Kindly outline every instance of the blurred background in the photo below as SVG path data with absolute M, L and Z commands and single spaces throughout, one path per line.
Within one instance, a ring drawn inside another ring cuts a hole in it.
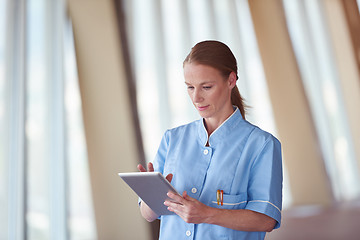
M 248 106 L 247 120 L 276 136 L 282 142 L 284 170 L 283 215 L 282 227 L 267 235 L 266 239 L 358 239 L 360 231 L 360 33 L 359 0 L 66 0 L 0 0 L 0 239 L 22 240 L 69 239 L 75 240 L 118 239 L 157 239 L 159 222 L 150 224 L 141 218 L 137 205 L 137 196 L 117 177 L 117 172 L 136 171 L 136 164 L 152 161 L 165 130 L 200 118 L 187 96 L 182 71 L 182 62 L 193 45 L 200 41 L 211 39 L 223 41 L 232 49 L 238 61 L 240 79 L 237 84 Z

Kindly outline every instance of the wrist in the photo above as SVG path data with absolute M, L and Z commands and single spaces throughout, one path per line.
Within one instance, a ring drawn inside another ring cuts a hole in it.
M 140 211 L 143 217 L 149 222 L 151 222 L 157 219 L 158 217 L 158 216 L 146 203 L 142 202 L 140 204 Z
M 221 213 L 222 209 L 215 208 L 211 207 L 208 207 L 208 212 L 207 210 L 206 218 L 204 222 L 210 224 L 215 224 L 217 223 L 219 218 L 221 215 Z

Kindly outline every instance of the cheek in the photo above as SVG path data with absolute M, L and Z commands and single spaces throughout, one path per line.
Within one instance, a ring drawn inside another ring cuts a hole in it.
M 217 102 L 226 102 L 229 98 L 230 100 L 230 96 L 226 90 L 224 89 L 218 91 L 213 93 L 211 97 L 212 99 L 213 100 Z
M 208 96 L 210 99 L 219 101 L 220 99 L 224 98 L 224 92 L 218 89 L 218 90 L 213 92 Z

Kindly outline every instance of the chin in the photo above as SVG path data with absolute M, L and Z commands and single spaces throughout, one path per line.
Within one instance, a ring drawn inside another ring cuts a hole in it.
M 199 115 L 203 118 L 207 118 L 211 117 L 211 114 L 209 113 L 203 112 L 199 112 Z

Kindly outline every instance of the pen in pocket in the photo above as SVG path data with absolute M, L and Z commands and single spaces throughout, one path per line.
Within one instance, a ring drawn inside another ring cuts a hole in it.
M 223 206 L 223 190 L 217 190 L 217 204 Z

